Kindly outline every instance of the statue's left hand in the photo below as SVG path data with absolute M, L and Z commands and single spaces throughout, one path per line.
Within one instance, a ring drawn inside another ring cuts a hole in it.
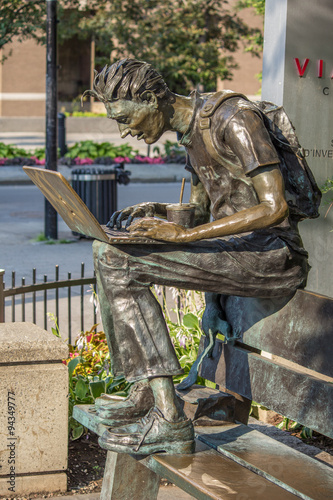
M 129 228 L 131 235 L 148 237 L 156 240 L 179 243 L 189 241 L 186 229 L 179 225 L 171 222 L 167 222 L 163 220 L 154 218 L 144 218 L 133 223 Z

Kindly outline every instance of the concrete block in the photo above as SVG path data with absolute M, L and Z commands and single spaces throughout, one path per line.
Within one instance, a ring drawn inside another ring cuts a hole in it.
M 68 357 L 68 348 L 66 344 L 54 335 L 35 325 L 27 322 L 18 322 L 14 323 L 6 323 L 0 324 L 0 364 L 23 362 L 23 363 L 41 361 L 41 362 L 54 361 L 61 361 Z
M 30 323 L 6 323 L 0 326 L 0 498 L 35 493 L 49 493 L 59 491 L 66 491 L 67 448 L 68 438 L 68 370 L 61 360 L 69 355 L 66 344 L 55 336 Z
M 8 498 L 12 496 L 18 497 L 19 496 L 25 496 L 30 492 L 48 495 L 51 492 L 65 492 L 67 489 L 67 476 L 65 472 L 60 474 L 48 474 L 38 475 L 20 476 L 16 477 L 16 482 L 15 493 L 10 495 L 8 479 L 0 476 L 0 492 L 1 498 Z M 2 494 L 7 496 L 2 497 Z

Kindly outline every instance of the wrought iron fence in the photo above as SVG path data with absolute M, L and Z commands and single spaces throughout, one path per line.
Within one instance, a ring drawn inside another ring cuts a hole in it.
M 42 282 L 37 282 L 37 272 L 35 267 L 32 271 L 32 284 L 27 284 L 25 278 L 21 278 L 21 284 L 17 285 L 15 270 L 11 275 L 11 287 L 5 287 L 5 270 L 0 270 L 0 323 L 5 322 L 8 316 L 10 322 L 21 321 L 31 321 L 36 324 L 40 323 L 46 331 L 49 325 L 48 317 L 51 313 L 56 320 L 59 330 L 63 333 L 63 323 L 68 335 L 68 341 L 72 344 L 72 324 L 74 315 L 77 322 L 79 317 L 79 331 L 85 331 L 85 315 L 87 308 L 87 290 L 93 294 L 96 290 L 96 276 L 85 277 L 85 264 L 81 263 L 80 278 L 72 278 L 72 273 L 67 273 L 67 279 L 59 279 L 59 266 L 55 265 L 55 278 L 52 282 L 48 280 L 48 276 L 44 275 Z M 97 316 L 96 303 L 92 295 L 91 318 L 89 328 L 97 323 Z M 75 302 L 75 310 L 73 315 L 73 298 Z M 64 311 L 64 305 L 67 310 L 67 315 Z

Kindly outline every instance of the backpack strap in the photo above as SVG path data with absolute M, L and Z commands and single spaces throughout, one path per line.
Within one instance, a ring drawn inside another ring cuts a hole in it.
M 211 157 L 215 160 L 219 162 L 220 158 L 217 151 L 214 146 L 211 139 L 210 129 L 211 123 L 211 117 L 219 107 L 227 100 L 236 97 L 240 97 L 248 101 L 250 100 L 242 94 L 234 92 L 230 90 L 225 90 L 217 92 L 210 97 L 208 99 L 199 114 L 200 118 L 199 123 L 199 128 L 201 132 L 206 148 Z M 224 166 L 230 170 L 228 165 Z
M 201 110 L 200 115 L 201 119 L 199 123 L 200 130 L 209 129 L 211 124 L 210 117 L 214 114 L 218 107 L 222 105 L 222 103 L 231 98 L 240 97 L 248 101 L 248 98 L 242 94 L 234 92 L 230 90 L 223 90 L 225 91 L 220 91 L 213 94 L 207 101 Z

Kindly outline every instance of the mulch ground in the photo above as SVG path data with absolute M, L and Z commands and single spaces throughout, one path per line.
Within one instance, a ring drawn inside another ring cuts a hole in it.
M 68 468 L 68 494 L 78 493 L 76 492 L 85 493 L 90 493 L 100 491 L 102 483 L 102 480 L 107 451 L 100 448 L 97 441 L 98 436 L 94 434 L 88 433 L 88 434 L 75 441 L 70 441 L 69 445 Z
M 313 434 L 311 438 L 300 438 L 301 431 L 295 431 L 289 430 L 291 431 L 285 431 L 291 435 L 295 436 L 300 439 L 307 444 L 318 448 L 322 451 L 324 451 L 333 456 L 333 439 L 327 437 L 320 434 L 313 430 Z M 268 419 L 267 423 L 275 426 L 281 423 L 284 418 L 280 415 L 276 413 L 272 418 Z

